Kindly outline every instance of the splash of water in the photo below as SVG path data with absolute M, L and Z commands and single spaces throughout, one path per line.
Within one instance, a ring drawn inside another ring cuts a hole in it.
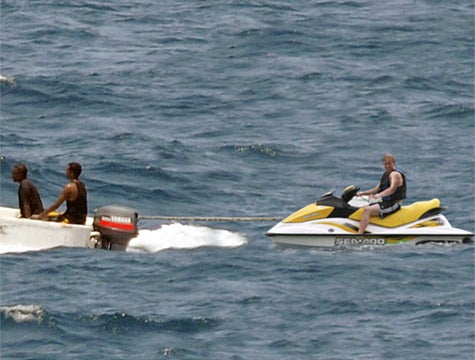
M 139 235 L 130 241 L 127 251 L 138 252 L 156 252 L 167 249 L 191 249 L 201 247 L 239 247 L 246 243 L 246 239 L 243 235 L 226 230 L 209 228 L 204 226 L 186 225 L 178 223 L 162 225 L 159 229 L 151 230 L 140 230 Z
M 40 323 L 43 319 L 44 315 L 44 309 L 39 306 L 30 304 L 28 305 L 18 304 L 20 305 L 4 306 L 0 307 L 0 311 L 4 315 L 6 319 L 10 319 L 17 323 L 32 322 L 36 322 Z
M 0 84 L 3 84 L 8 85 L 12 87 L 16 87 L 16 82 L 14 77 L 12 76 L 8 76 L 0 74 Z

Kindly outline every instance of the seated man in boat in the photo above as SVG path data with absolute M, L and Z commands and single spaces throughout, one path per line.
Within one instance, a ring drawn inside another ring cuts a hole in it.
M 363 212 L 358 233 L 363 235 L 370 221 L 370 216 L 379 216 L 383 218 L 399 210 L 403 200 L 406 196 L 406 182 L 405 175 L 395 169 L 395 159 L 393 155 L 388 153 L 383 157 L 383 163 L 385 170 L 377 186 L 369 190 L 362 192 L 358 192 L 356 196 L 369 195 L 369 200 L 378 199 L 382 199 L 382 202 L 365 206 Z
M 22 219 L 23 218 L 28 218 L 35 214 L 40 214 L 44 210 L 41 198 L 37 189 L 33 182 L 27 178 L 27 174 L 28 170 L 26 166 L 22 163 L 17 163 L 13 168 L 11 178 L 12 176 L 12 180 L 19 183 L 18 194 L 19 206 Z
M 64 186 L 55 203 L 48 208 L 36 217 L 34 218 L 43 219 L 47 219 L 50 212 L 54 211 L 66 200 L 66 211 L 57 218 L 57 221 L 70 223 L 71 224 L 85 224 L 87 215 L 87 192 L 86 187 L 79 179 L 82 169 L 79 163 L 73 162 L 68 164 L 66 171 L 66 177 L 71 181 Z

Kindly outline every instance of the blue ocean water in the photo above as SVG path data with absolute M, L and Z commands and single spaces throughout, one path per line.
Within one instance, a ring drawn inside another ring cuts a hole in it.
M 382 170 L 381 158 L 391 151 L 408 180 L 408 202 L 437 197 L 447 209 L 445 213 L 453 225 L 474 232 L 475 178 L 474 1 L 263 1 L 114 1 L 75 0 L 63 1 L 1 1 L 0 205 L 17 206 L 17 185 L 10 180 L 11 167 L 18 161 L 26 162 L 46 204 L 51 204 L 66 181 L 63 170 L 70 161 L 80 161 L 89 191 L 89 209 L 113 203 L 137 208 L 140 215 L 200 216 L 286 216 L 332 188 L 338 192 L 351 183 L 369 189 L 377 183 Z M 2 359 L 414 359 L 473 359 L 475 352 L 475 282 L 473 245 L 347 249 L 343 250 L 281 249 L 263 235 L 274 223 L 258 222 L 181 223 L 140 221 L 141 232 L 137 247 L 126 252 L 63 249 L 0 255 L 0 354 Z

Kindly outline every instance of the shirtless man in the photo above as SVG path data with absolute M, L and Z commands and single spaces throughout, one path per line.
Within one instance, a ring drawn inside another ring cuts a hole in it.
M 18 194 L 19 206 L 22 218 L 29 218 L 33 215 L 43 212 L 43 206 L 41 198 L 37 189 L 33 182 L 27 178 L 27 174 L 28 170 L 26 166 L 22 163 L 17 163 L 13 168 L 11 178 L 12 176 L 12 180 L 19 183 Z

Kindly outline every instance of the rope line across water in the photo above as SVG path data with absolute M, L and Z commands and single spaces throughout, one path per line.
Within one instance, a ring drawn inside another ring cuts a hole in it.
M 165 220 L 200 221 L 233 222 L 256 221 L 278 221 L 282 219 L 282 217 L 214 217 L 192 216 L 139 216 L 139 220 Z

